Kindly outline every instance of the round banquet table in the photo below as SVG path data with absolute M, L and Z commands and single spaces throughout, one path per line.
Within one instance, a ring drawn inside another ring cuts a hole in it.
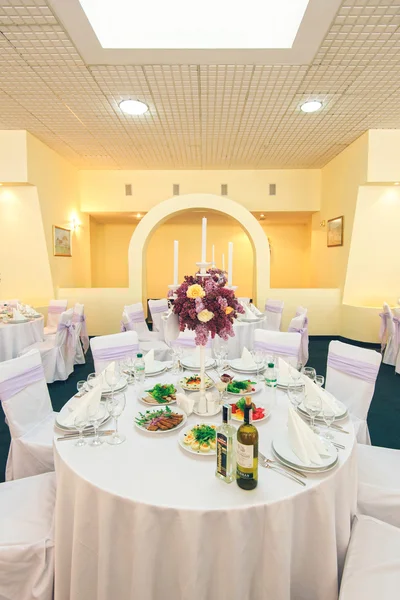
M 101 447 L 76 447 L 73 441 L 54 441 L 57 482 L 55 565 L 55 600 L 337 600 L 338 584 L 350 535 L 351 520 L 356 508 L 356 464 L 354 431 L 350 421 L 341 421 L 350 434 L 337 433 L 334 437 L 347 448 L 340 451 L 338 467 L 324 474 L 308 475 L 306 488 L 271 470 L 259 467 L 259 486 L 253 491 L 242 491 L 236 483 L 226 484 L 215 477 L 216 456 L 192 455 L 177 445 L 181 431 L 157 434 L 143 432 L 134 426 L 134 415 L 147 409 L 137 400 L 134 386 L 126 390 L 127 405 L 120 419 L 120 429 L 127 437 L 125 443 L 115 447 L 104 442 Z M 285 392 L 278 391 L 276 406 L 267 420 L 258 423 L 261 451 L 270 457 L 271 438 L 286 426 L 288 401 Z M 178 376 L 168 375 L 146 380 L 146 390 L 157 382 L 175 382 Z M 193 425 L 201 421 L 218 423 L 221 415 L 206 419 L 191 415 L 185 425 Z M 253 397 L 262 401 L 264 390 Z
M 32 319 L 27 322 L 17 323 L 13 324 L 0 322 L 0 362 L 18 357 L 20 352 L 27 347 L 35 343 L 43 340 L 44 322 L 44 317 Z

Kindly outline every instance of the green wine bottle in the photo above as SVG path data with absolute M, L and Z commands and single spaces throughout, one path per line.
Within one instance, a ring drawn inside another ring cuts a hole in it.
M 249 490 L 253 489 L 257 486 L 258 478 L 258 432 L 256 428 L 252 423 L 252 405 L 250 397 L 246 397 L 244 411 L 244 422 L 239 428 L 237 432 L 237 483 L 242 489 Z

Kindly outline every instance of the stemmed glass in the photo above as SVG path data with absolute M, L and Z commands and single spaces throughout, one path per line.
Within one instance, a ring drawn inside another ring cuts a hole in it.
M 327 427 L 327 428 L 323 435 L 326 439 L 330 440 L 334 439 L 334 437 L 330 429 L 331 426 L 335 420 L 336 417 L 335 412 L 331 406 L 326 403 L 324 403 L 324 405 L 322 409 L 322 413 L 323 419 Z
M 311 421 L 310 427 L 315 433 L 319 433 L 319 429 L 315 425 L 315 418 L 321 413 L 322 407 L 322 403 L 320 395 L 309 394 L 305 394 L 304 401 L 303 400 L 304 407 L 306 411 L 310 417 Z
M 96 385 L 96 381 L 97 375 L 96 373 L 92 373 L 88 375 L 87 380 L 88 386 L 91 388 L 95 386 Z
M 125 365 L 127 370 L 128 378 L 127 380 L 129 385 L 135 382 L 134 374 L 134 364 L 135 356 L 131 355 L 127 355 L 125 359 Z
M 86 385 L 86 381 L 82 380 L 77 382 L 77 388 L 78 394 L 77 394 L 79 397 L 83 395 L 87 390 Z
M 183 350 L 182 346 L 176 345 L 171 345 L 170 350 L 170 351 L 172 355 L 172 371 L 170 371 L 174 374 L 179 374 L 183 372 L 183 370 L 181 364 L 181 360 L 183 352 Z
M 302 373 L 310 379 L 315 382 L 316 376 L 316 371 L 314 368 L 310 367 L 305 367 L 302 369 Z
M 287 390 L 289 398 L 291 402 L 295 409 L 299 406 L 304 399 L 305 393 L 305 385 L 300 383 L 289 383 Z
M 105 370 L 105 379 L 107 384 L 111 389 L 111 396 L 114 396 L 114 391 L 119 382 L 121 378 L 121 368 L 119 363 L 115 361 L 114 365 L 114 369 L 108 368 Z
M 293 367 L 290 367 L 289 370 L 289 374 L 290 380 L 291 380 L 296 384 L 300 384 L 301 378 L 301 372 Z
M 107 443 L 113 445 L 117 445 L 125 442 L 126 436 L 118 432 L 118 418 L 122 413 L 125 407 L 126 403 L 126 398 L 124 393 L 121 393 L 114 396 L 109 397 L 107 401 L 107 410 L 110 415 L 114 418 L 115 426 L 115 430 L 112 436 L 107 439 Z
M 94 432 L 94 439 L 90 443 L 91 446 L 99 446 L 104 442 L 100 438 L 98 434 L 98 429 L 104 420 L 106 416 L 106 409 L 104 403 L 100 403 L 89 406 L 88 411 L 88 422 L 93 426 Z
M 324 376 L 320 375 L 316 375 L 315 382 L 321 389 L 324 384 L 324 380 L 325 382 Z
M 264 363 L 265 357 L 264 351 L 262 350 L 253 350 L 252 352 L 252 356 L 257 368 L 256 378 L 257 382 L 261 380 L 260 379 L 259 373 L 260 369 Z
M 228 347 L 226 341 L 218 337 L 216 337 L 214 341 L 214 353 L 217 363 L 217 369 L 220 373 L 224 370 L 225 366 L 225 362 L 227 358 L 228 354 Z
M 83 432 L 86 426 L 87 426 L 88 418 L 87 413 L 85 410 L 83 413 L 76 416 L 74 422 L 74 424 L 79 433 L 79 437 L 75 444 L 75 446 L 81 447 L 87 444 L 83 436 Z

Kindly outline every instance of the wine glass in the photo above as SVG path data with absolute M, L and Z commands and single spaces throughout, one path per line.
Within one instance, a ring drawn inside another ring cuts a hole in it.
M 77 382 L 77 387 L 78 395 L 81 396 L 86 392 L 86 381 L 84 380 L 82 380 Z
M 313 381 L 315 381 L 316 377 L 316 371 L 314 368 L 310 367 L 305 367 L 302 369 L 302 373 L 306 376 Z
M 334 409 L 328 404 L 325 402 L 322 408 L 322 416 L 327 428 L 323 435 L 326 439 L 330 440 L 334 439 L 334 437 L 330 429 L 331 426 L 335 420 L 336 417 Z
M 301 378 L 301 372 L 293 367 L 289 367 L 289 372 L 290 380 L 294 382 L 292 383 L 299 384 L 300 384 Z
M 113 368 L 107 367 L 104 373 L 105 375 L 105 379 L 107 384 L 111 389 L 111 395 L 114 396 L 114 391 L 119 382 L 121 378 L 121 368 L 119 363 L 115 361 Z
M 106 409 L 103 403 L 99 403 L 88 407 L 88 422 L 93 426 L 94 430 L 94 439 L 90 443 L 91 446 L 99 446 L 104 442 L 100 438 L 98 434 L 98 429 L 104 420 L 106 416 Z
M 220 404 L 223 404 L 225 392 L 228 384 L 228 382 L 224 380 L 220 379 L 215 382 L 215 386 L 218 391 L 220 396 L 219 401 L 220 399 Z
M 291 402 L 295 409 L 300 405 L 304 398 L 305 392 L 305 385 L 300 383 L 289 383 L 287 390 L 288 395 Z
M 325 379 L 324 376 L 320 375 L 316 375 L 315 382 L 321 389 L 324 384 Z
M 81 414 L 79 414 L 75 417 L 74 422 L 75 427 L 78 431 L 79 435 L 79 437 L 75 444 L 76 446 L 81 447 L 87 444 L 83 436 L 83 433 L 84 429 L 87 425 L 88 420 L 88 416 L 86 411 L 85 411 Z
M 257 368 L 256 377 L 257 382 L 260 381 L 259 373 L 260 369 L 264 363 L 265 358 L 264 351 L 262 350 L 257 349 L 252 351 L 252 356 Z
M 90 373 L 87 378 L 87 382 L 89 387 L 92 388 L 96 385 L 97 381 L 96 382 L 97 376 L 97 374 L 95 373 Z
M 134 363 L 135 357 L 131 355 L 127 355 L 125 358 L 125 364 L 127 371 L 128 377 L 127 382 L 128 380 L 128 384 L 130 384 L 134 383 L 135 379 L 134 378 Z
M 321 397 L 315 394 L 305 394 L 304 401 L 303 400 L 304 407 L 306 411 L 310 417 L 311 421 L 310 427 L 315 433 L 319 433 L 319 429 L 315 425 L 315 419 L 321 412 L 322 408 L 322 404 Z
M 107 439 L 107 443 L 113 445 L 117 445 L 125 442 L 126 436 L 118 432 L 118 418 L 122 413 L 125 407 L 126 403 L 126 398 L 124 393 L 120 393 L 116 395 L 109 397 L 106 404 L 108 413 L 114 418 L 115 426 L 115 430 L 112 436 Z

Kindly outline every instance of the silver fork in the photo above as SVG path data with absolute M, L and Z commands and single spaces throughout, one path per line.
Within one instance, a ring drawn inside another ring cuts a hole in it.
M 269 463 L 273 466 L 277 466 L 279 468 L 290 471 L 293 475 L 296 475 L 303 478 L 307 478 L 306 474 L 301 471 L 283 464 L 276 460 L 270 459 L 268 458 L 259 451 L 259 457 L 260 457 L 262 461 Z
M 291 474 L 289 472 L 269 463 L 269 462 L 262 461 L 261 464 L 264 468 L 270 469 L 290 479 L 303 486 L 306 486 L 306 482 Z

